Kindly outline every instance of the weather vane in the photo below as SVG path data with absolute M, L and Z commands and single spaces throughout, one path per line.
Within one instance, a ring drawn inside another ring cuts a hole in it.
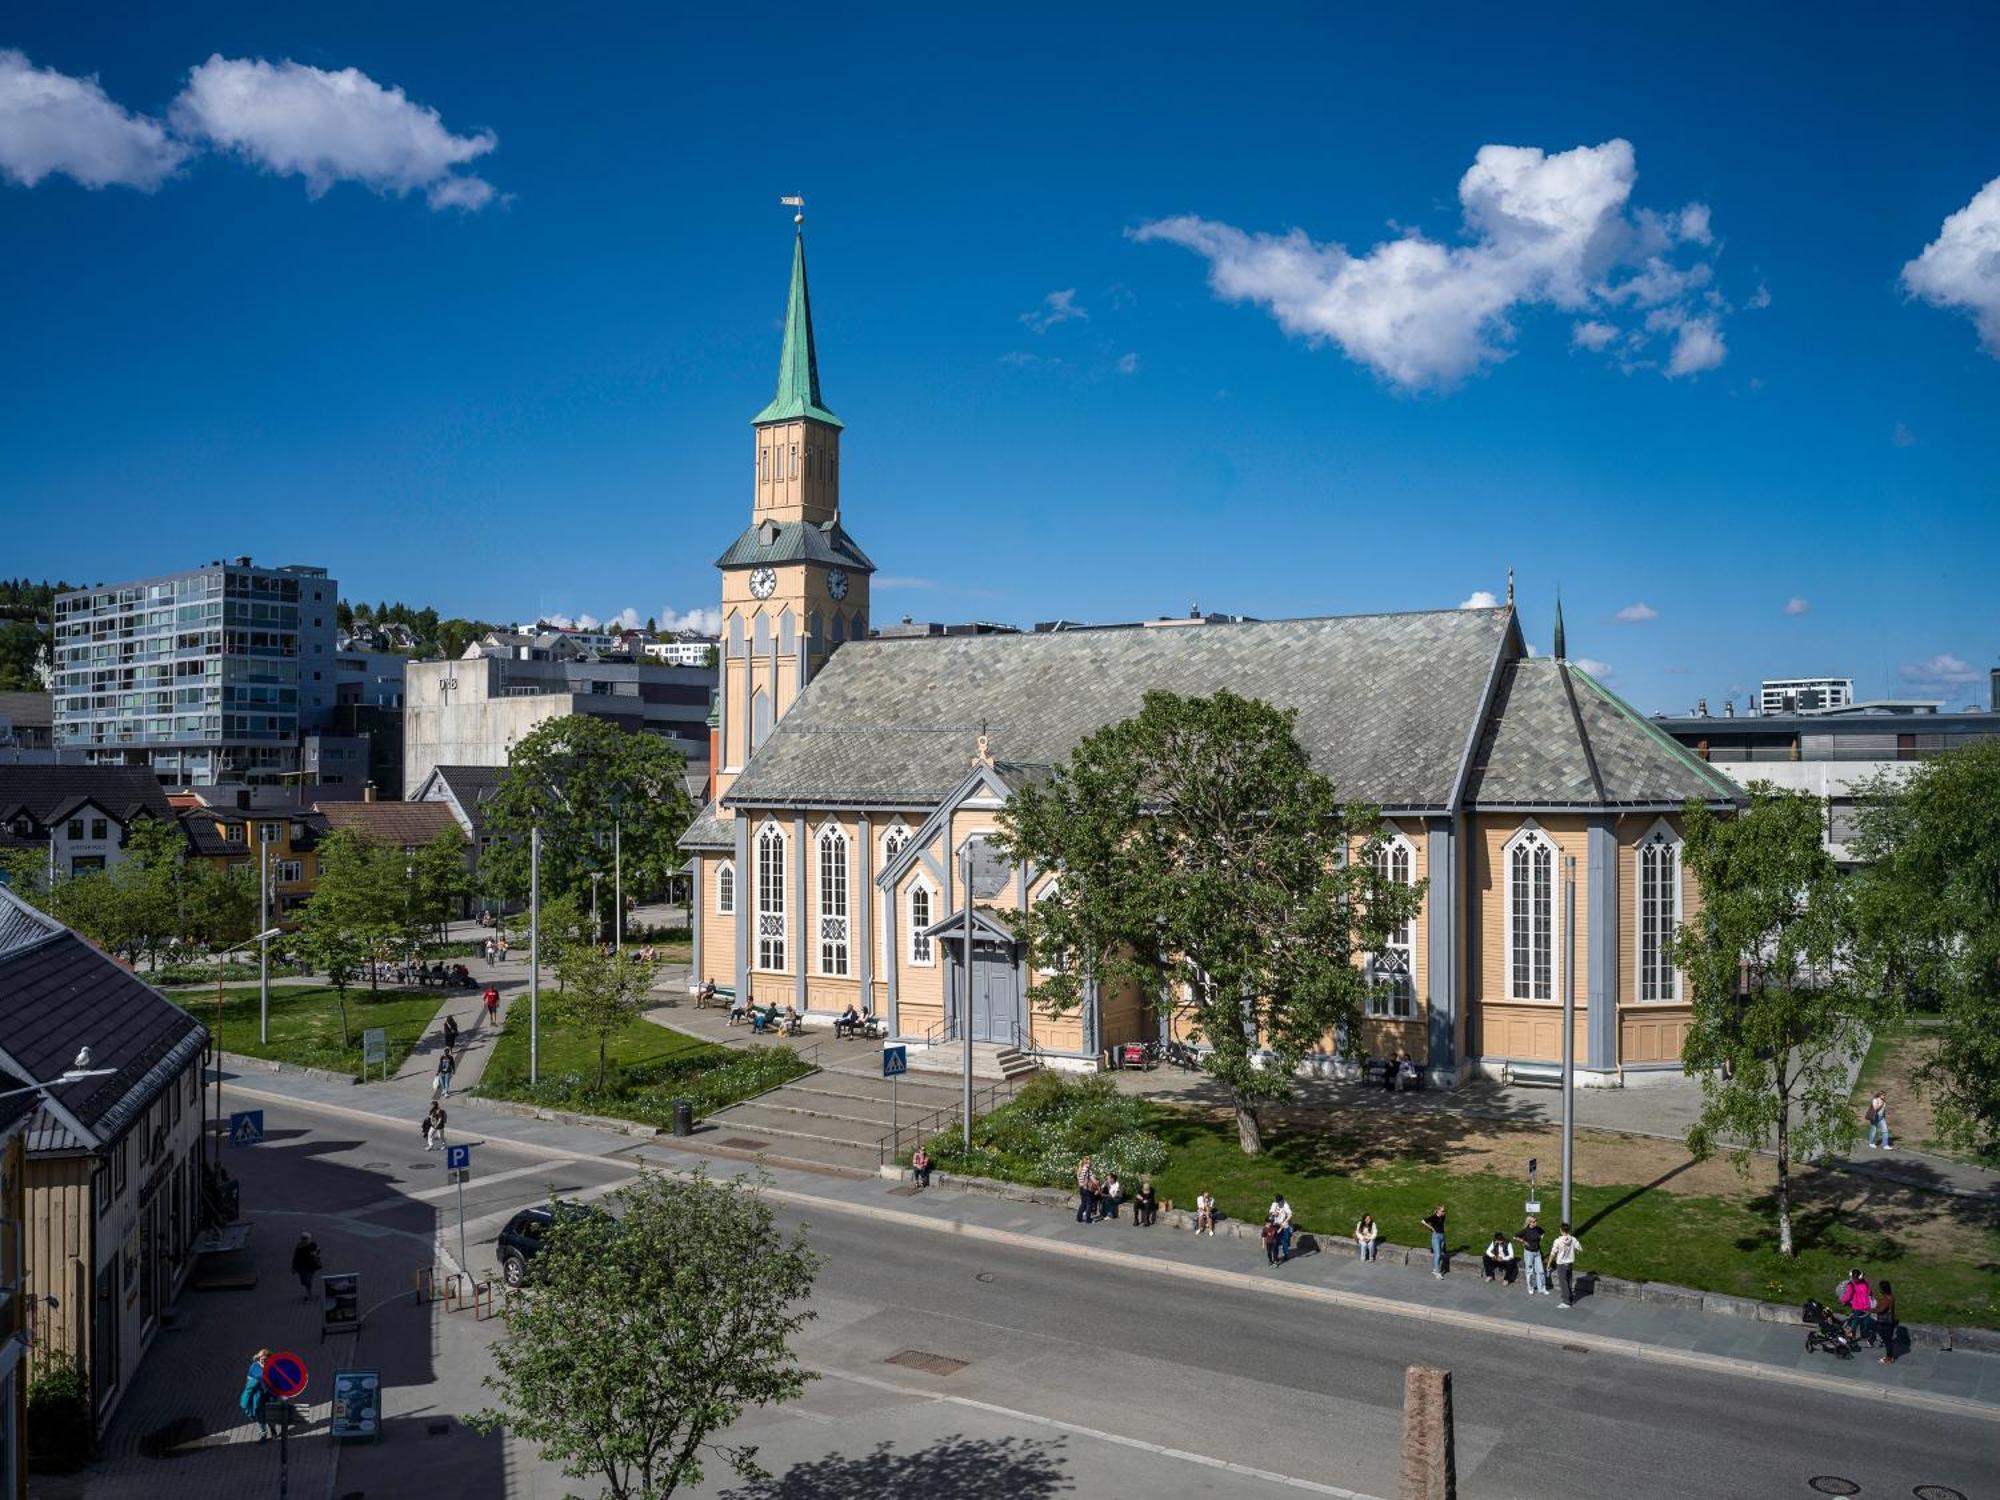
M 804 197 L 799 195 L 781 197 L 781 205 L 795 208 L 794 219 L 795 225 L 802 225 L 803 217 Z

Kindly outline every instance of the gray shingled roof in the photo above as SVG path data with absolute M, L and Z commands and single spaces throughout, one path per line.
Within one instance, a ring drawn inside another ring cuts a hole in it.
M 836 520 L 822 523 L 764 521 L 752 524 L 715 563 L 718 568 L 739 568 L 762 564 L 805 562 L 840 566 L 872 572 L 874 565 Z
M 711 801 L 705 805 L 677 842 L 677 847 L 686 850 L 728 850 L 734 847 L 733 821 L 720 816 L 717 803 Z
M 1467 798 L 1477 806 L 1680 806 L 1691 798 L 1709 802 L 1735 801 L 1739 795 L 1733 784 L 1654 728 L 1601 684 L 1571 664 L 1547 658 L 1528 658 L 1510 664 L 1505 670 L 1492 715 L 1476 756 Z
M 935 805 L 963 780 L 983 725 L 995 755 L 1013 763 L 1059 764 L 1088 733 L 1136 713 L 1148 689 L 1202 696 L 1223 689 L 1298 710 L 1297 735 L 1315 764 L 1345 795 L 1397 810 L 1448 806 L 1490 679 L 1510 633 L 1511 612 L 1493 609 L 1096 630 L 1066 633 L 853 641 L 840 648 L 760 748 L 725 800 L 732 806 L 778 803 Z

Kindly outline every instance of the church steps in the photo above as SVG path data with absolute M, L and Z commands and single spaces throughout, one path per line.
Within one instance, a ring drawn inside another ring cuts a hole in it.
M 865 1149 L 872 1158 L 882 1137 L 889 1133 L 888 1126 L 866 1121 L 839 1120 L 820 1115 L 810 1115 L 760 1101 L 734 1106 L 707 1119 L 719 1131 L 843 1145 Z

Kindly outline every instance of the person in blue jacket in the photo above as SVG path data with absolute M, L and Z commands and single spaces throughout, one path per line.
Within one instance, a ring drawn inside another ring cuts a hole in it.
M 257 1425 L 260 1442 L 268 1441 L 271 1434 L 265 1415 L 265 1407 L 268 1394 L 263 1378 L 265 1363 L 271 1352 L 267 1349 L 260 1349 L 253 1357 L 248 1367 L 244 1388 L 239 1398 L 239 1406 Z

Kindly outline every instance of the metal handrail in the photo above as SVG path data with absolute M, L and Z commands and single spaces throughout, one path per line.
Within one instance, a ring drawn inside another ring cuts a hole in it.
M 901 1156 L 900 1141 L 906 1132 L 914 1132 L 919 1142 L 951 1121 L 961 1117 L 962 1104 L 955 1103 L 929 1111 L 909 1123 L 902 1123 L 878 1140 L 878 1168 Z M 973 1094 L 973 1115 L 975 1119 L 995 1109 L 1012 1098 L 1019 1088 L 1019 1080 L 998 1080 Z

